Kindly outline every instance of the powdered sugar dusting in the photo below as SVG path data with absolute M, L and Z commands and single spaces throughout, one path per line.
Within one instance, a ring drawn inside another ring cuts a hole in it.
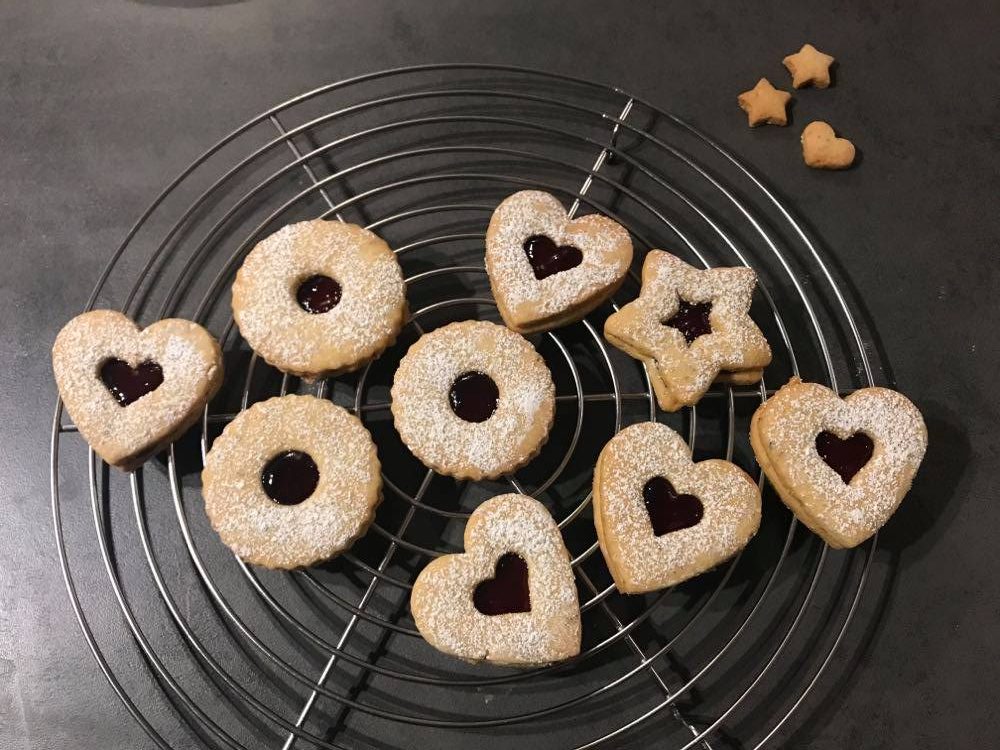
M 792 379 L 759 409 L 757 437 L 767 453 L 765 461 L 777 475 L 776 484 L 795 495 L 808 517 L 803 519 L 808 525 L 829 530 L 838 546 L 854 546 L 873 534 L 893 513 L 907 491 L 926 450 L 927 440 L 926 428 L 918 410 L 904 395 L 884 387 L 861 389 L 843 399 L 825 386 Z M 874 452 L 868 463 L 847 483 L 820 458 L 815 446 L 816 435 L 825 429 L 843 439 L 857 432 L 867 433 L 874 443 Z
M 579 652 L 581 635 L 579 607 L 569 556 L 555 522 L 540 503 L 525 495 L 509 494 L 495 497 L 482 504 L 471 516 L 465 534 L 466 553 L 438 558 L 422 571 L 415 582 L 411 603 L 415 621 L 422 634 L 436 648 L 464 659 L 475 661 L 487 660 L 510 665 L 547 663 L 567 658 Z M 473 591 L 480 582 L 493 577 L 497 560 L 504 554 L 513 552 L 528 562 L 531 611 L 490 616 L 480 613 L 473 604 Z
M 53 367 L 58 387 L 66 408 L 77 427 L 99 455 L 110 463 L 117 464 L 145 454 L 192 423 L 206 401 L 214 395 L 222 381 L 221 352 L 217 343 L 207 331 L 195 323 L 179 319 L 162 320 L 143 330 L 123 314 L 108 310 L 96 310 L 81 315 L 68 322 L 60 332 L 53 347 Z M 134 367 L 149 359 L 162 367 L 163 384 L 125 407 L 121 407 L 100 378 L 101 364 L 115 357 Z
M 687 445 L 677 433 L 663 424 L 648 422 L 633 425 L 620 432 L 603 449 L 595 478 L 595 511 L 602 548 L 619 588 L 630 592 L 649 591 L 679 582 L 715 566 L 742 549 L 757 530 L 760 516 L 760 496 L 756 485 L 742 470 L 727 461 L 713 460 L 694 463 Z M 678 493 L 695 495 L 703 504 L 704 514 L 699 524 L 656 537 L 643 500 L 643 488 L 647 481 L 656 476 L 666 477 Z
M 286 226 L 260 242 L 246 258 L 233 286 L 234 315 L 241 333 L 255 351 L 278 368 L 308 376 L 323 375 L 354 368 L 372 359 L 394 340 L 404 321 L 406 306 L 403 275 L 394 254 L 378 236 L 355 225 L 314 219 Z M 299 283 L 318 273 L 337 280 L 343 292 L 339 303 L 327 313 L 313 315 L 302 309 L 295 298 Z
M 289 568 L 312 564 L 342 551 L 367 529 L 381 495 L 381 482 L 375 445 L 361 422 L 342 408 L 326 400 L 310 396 L 287 395 L 260 402 L 236 417 L 216 440 L 208 454 L 202 476 L 206 513 L 224 542 L 242 559 L 270 567 Z M 261 470 L 275 456 L 289 450 L 305 451 L 319 468 L 320 480 L 313 494 L 299 505 L 284 506 L 269 499 L 261 484 Z
M 721 371 L 759 370 L 771 362 L 771 351 L 766 339 L 748 314 L 757 275 L 749 268 L 718 268 L 699 270 L 664 251 L 650 250 L 644 263 L 640 296 L 607 319 L 605 330 L 613 344 L 621 343 L 651 360 L 667 389 L 682 403 L 689 404 L 697 402 Z M 691 303 L 712 302 L 709 319 L 712 331 L 697 338 L 689 345 L 680 331 L 663 323 L 677 313 L 681 298 Z
M 395 375 L 392 390 L 392 410 L 397 431 L 412 452 L 426 464 L 443 473 L 473 478 L 492 477 L 514 469 L 534 456 L 546 438 L 554 417 L 554 384 L 543 359 L 526 339 L 502 326 L 482 321 L 465 321 L 448 325 L 422 337 L 403 358 Z M 448 401 L 449 391 L 457 376 L 470 371 L 483 372 L 493 379 L 500 391 L 496 412 L 483 423 L 465 422 L 453 412 Z
M 538 191 L 522 191 L 508 197 L 498 206 L 491 219 L 487 235 L 486 262 L 494 295 L 516 318 L 540 319 L 558 314 L 582 303 L 619 282 L 627 271 L 632 258 L 631 241 L 626 230 L 606 216 L 589 215 L 570 222 L 560 202 L 550 194 Z M 524 250 L 524 242 L 533 235 L 545 235 L 560 245 L 573 245 L 582 251 L 583 259 L 579 266 L 536 280 Z

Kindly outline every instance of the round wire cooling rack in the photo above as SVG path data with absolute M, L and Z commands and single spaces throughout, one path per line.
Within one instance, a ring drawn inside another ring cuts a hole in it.
M 103 467 L 55 407 L 51 448 L 52 510 L 58 553 L 71 603 L 87 644 L 114 692 L 156 746 L 378 748 L 505 746 L 523 740 L 537 747 L 761 748 L 792 726 L 788 720 L 820 682 L 858 608 L 877 541 L 850 552 L 831 552 L 766 493 L 762 529 L 742 554 L 716 571 L 654 596 L 623 597 L 614 589 L 597 547 L 588 491 L 594 462 L 603 443 L 630 421 L 667 421 L 685 434 L 696 456 L 725 456 L 760 476 L 745 438 L 752 409 L 791 374 L 840 385 L 873 385 L 872 370 L 852 309 L 815 244 L 779 197 L 725 147 L 689 123 L 617 88 L 538 71 L 486 65 L 432 65 L 375 73 L 319 88 L 258 115 L 213 146 L 173 180 L 139 219 L 103 270 L 87 306 L 117 306 L 143 323 L 174 314 L 200 321 L 220 335 L 226 358 L 226 387 L 206 411 L 200 426 L 144 468 L 126 476 Z M 456 483 L 420 467 L 393 432 L 387 398 L 395 363 L 418 334 L 454 319 L 497 316 L 481 260 L 485 226 L 500 198 L 526 186 L 547 190 L 564 200 L 572 213 L 599 211 L 627 226 L 636 243 L 638 268 L 646 249 L 662 246 L 701 266 L 745 264 L 757 270 L 761 292 L 753 310 L 776 350 L 765 381 L 752 388 L 717 387 L 696 407 L 675 415 L 659 413 L 642 367 L 606 345 L 600 332 L 604 316 L 638 290 L 635 273 L 613 302 L 576 325 L 532 338 L 557 380 L 557 418 L 551 439 L 535 462 L 501 482 Z M 255 400 L 294 391 L 317 393 L 358 413 L 377 439 L 384 472 L 385 497 L 371 530 L 351 551 L 320 567 L 287 573 L 253 569 L 224 549 L 203 517 L 197 479 L 204 454 L 224 423 Z M 318 216 L 364 224 L 398 248 L 413 313 L 403 336 L 383 357 L 357 374 L 309 385 L 274 371 L 251 354 L 232 323 L 226 291 L 242 258 L 260 238 L 289 222 Z M 483 498 L 512 489 L 537 497 L 552 511 L 572 554 L 585 628 L 582 654 L 566 663 L 520 671 L 459 663 L 430 649 L 414 628 L 406 605 L 413 578 L 431 557 L 459 550 L 465 519 Z

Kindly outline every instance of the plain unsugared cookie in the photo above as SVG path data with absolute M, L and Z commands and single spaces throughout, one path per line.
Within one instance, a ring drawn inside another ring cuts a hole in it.
M 496 478 L 525 464 L 536 455 L 547 438 L 554 418 L 554 383 L 543 359 L 526 339 L 503 326 L 483 321 L 464 321 L 447 325 L 421 337 L 404 356 L 395 374 L 391 391 L 391 408 L 398 434 L 417 458 L 437 472 L 463 479 Z
M 794 378 L 759 407 L 752 418 L 750 440 L 758 462 L 782 499 L 799 519 L 834 548 L 856 547 L 873 535 L 892 515 L 907 492 L 927 448 L 927 430 L 920 412 L 904 395 L 890 389 L 874 387 L 857 390 L 843 399 L 828 387 Z
M 484 661 L 511 666 L 541 665 L 567 659 L 579 654 L 581 641 L 581 618 L 570 558 L 556 523 L 541 503 L 521 494 L 495 496 L 478 507 L 469 519 L 464 533 L 465 553 L 437 557 L 422 570 L 414 583 L 410 604 L 416 626 L 428 643 L 438 650 L 472 662 Z
M 665 251 L 651 250 L 644 261 L 640 296 L 606 319 L 604 333 L 609 342 L 644 363 L 660 407 L 668 412 L 696 403 L 715 380 L 734 384 L 747 384 L 759 381 L 763 368 L 771 362 L 771 350 L 764 336 L 748 314 L 757 277 L 754 271 L 745 267 L 698 270 Z
M 644 593 L 674 585 L 711 569 L 739 552 L 757 531 L 762 510 L 759 486 L 736 465 L 718 458 L 694 463 L 688 446 L 678 434 L 664 424 L 650 422 L 631 425 L 611 439 L 600 454 L 593 479 L 594 519 L 600 546 L 618 590 L 630 594 Z
M 504 322 L 512 329 L 524 334 L 554 329 L 578 321 L 612 295 L 624 280 L 632 258 L 632 244 L 629 234 L 621 225 L 604 216 L 593 214 L 570 220 L 561 203 L 550 194 L 538 191 L 521 191 L 506 198 L 493 213 L 486 236 L 485 262 L 493 294 Z
M 51 353 L 54 373 L 61 398 L 79 432 L 105 462 L 130 471 L 180 436 L 199 419 L 204 408 L 221 386 L 223 375 L 222 353 L 217 341 L 200 325 L 181 319 L 164 319 L 142 329 L 120 312 L 97 309 L 80 315 L 68 322 L 58 334 Z
M 775 89 L 766 78 L 761 78 L 753 89 L 741 93 L 738 97 L 738 105 L 748 114 L 748 123 L 751 128 L 763 124 L 769 124 L 783 126 L 787 125 L 787 115 L 786 108 L 791 96 L 788 92 Z
M 845 138 L 837 137 L 832 127 L 827 123 L 820 121 L 815 121 L 806 126 L 801 136 L 801 141 L 804 161 L 811 168 L 836 170 L 849 168 L 854 160 L 856 152 L 855 147 L 851 141 Z
M 258 243 L 248 255 L 237 273 L 232 292 L 233 315 L 242 335 L 258 355 L 282 371 L 310 380 L 355 370 L 377 357 L 395 340 L 407 316 L 404 279 L 395 254 L 381 238 L 360 226 L 334 221 L 314 220 L 288 225 Z
M 821 52 L 810 44 L 805 44 L 798 52 L 787 56 L 783 59 L 783 63 L 793 77 L 793 87 L 797 89 L 810 85 L 823 90 L 831 84 L 830 67 L 836 59 L 832 56 Z
M 245 561 L 271 568 L 288 569 L 311 565 L 343 552 L 368 529 L 381 498 L 380 465 L 374 444 L 367 430 L 356 417 L 329 401 L 311 396 L 287 395 L 256 403 L 229 423 L 208 452 L 202 474 L 202 488 L 207 516 L 224 543 Z

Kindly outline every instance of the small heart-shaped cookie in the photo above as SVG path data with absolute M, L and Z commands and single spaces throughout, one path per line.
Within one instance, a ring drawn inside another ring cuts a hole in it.
M 761 511 L 760 492 L 755 482 L 735 464 L 717 458 L 694 463 L 688 446 L 674 430 L 660 423 L 649 422 L 632 425 L 613 437 L 602 450 L 596 467 L 593 487 L 594 519 L 600 546 L 617 588 L 624 593 L 637 594 L 665 588 L 703 573 L 738 553 L 757 532 Z
M 464 535 L 466 553 L 448 555 L 435 559 L 423 569 L 415 581 L 411 597 L 411 608 L 417 628 L 431 645 L 441 651 L 469 661 L 483 661 L 512 666 L 537 665 L 563 660 L 579 654 L 581 637 L 580 612 L 570 559 L 557 526 L 544 506 L 532 498 L 517 494 L 498 495 L 482 504 L 470 517 Z
M 198 419 L 205 405 L 217 393 L 223 378 L 222 354 L 217 341 L 201 326 L 182 319 L 166 319 L 142 329 L 120 312 L 97 309 L 80 315 L 68 322 L 58 334 L 52 352 L 53 368 L 60 396 L 77 429 L 105 462 L 130 471 L 180 435 Z
M 804 161 L 809 167 L 821 169 L 845 169 L 853 163 L 855 156 L 855 148 L 852 142 L 845 138 L 837 137 L 832 127 L 827 123 L 820 121 L 815 121 L 806 126 L 801 136 L 801 141 Z
M 888 520 L 905 496 L 927 448 L 927 431 L 918 409 L 902 394 L 886 388 L 863 388 L 842 399 L 829 388 L 794 378 L 756 410 L 751 425 L 750 441 L 759 464 L 783 501 L 801 521 L 834 548 L 853 548 L 868 539 Z
M 538 191 L 523 191 L 507 197 L 492 214 L 486 237 L 485 261 L 493 294 L 504 322 L 512 329 L 523 334 L 553 329 L 580 320 L 617 290 L 624 279 L 632 259 L 632 243 L 627 231 L 611 219 L 600 215 L 588 215 L 571 221 L 560 202 L 550 194 Z

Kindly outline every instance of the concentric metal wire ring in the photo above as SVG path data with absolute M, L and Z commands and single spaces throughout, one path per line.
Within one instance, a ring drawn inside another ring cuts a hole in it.
M 376 74 L 329 86 L 299 97 L 260 116 L 236 131 L 214 147 L 173 182 L 143 216 L 115 254 L 99 281 L 88 307 L 92 305 L 115 264 L 134 236 L 167 195 L 210 156 L 239 135 L 267 120 L 279 130 L 279 136 L 263 148 L 270 149 L 283 143 L 297 155 L 296 160 L 273 175 L 273 180 L 295 169 L 305 169 L 316 184 L 304 191 L 273 213 L 271 217 L 251 233 L 234 256 L 236 261 L 248 245 L 271 220 L 296 203 L 318 191 L 325 198 L 332 214 L 385 190 L 392 191 L 414 183 L 406 180 L 394 182 L 335 205 L 324 191 L 326 186 L 331 186 L 359 171 L 393 160 L 422 156 L 433 151 L 440 153 L 453 152 L 506 153 L 554 163 L 559 161 L 541 154 L 510 149 L 485 149 L 481 147 L 445 147 L 441 149 L 427 149 L 384 155 L 367 163 L 362 163 L 318 181 L 309 166 L 309 161 L 316 158 L 321 150 L 332 150 L 341 144 L 334 142 L 301 156 L 292 138 L 299 133 L 306 133 L 314 125 L 308 122 L 297 129 L 285 131 L 278 117 L 301 103 L 353 84 L 384 78 L 388 79 L 426 71 L 456 73 L 465 70 L 483 71 L 591 87 L 597 93 L 619 95 L 626 101 L 620 117 L 609 115 L 605 111 L 539 97 L 539 101 L 555 106 L 564 106 L 579 113 L 589 112 L 602 119 L 616 132 L 626 132 L 652 144 L 679 162 L 713 187 L 723 199 L 730 202 L 741 212 L 773 255 L 775 262 L 784 270 L 801 299 L 823 356 L 831 385 L 836 387 L 832 359 L 826 339 L 810 301 L 787 261 L 751 210 L 744 206 L 739 199 L 707 170 L 686 154 L 627 121 L 625 117 L 636 102 L 651 111 L 659 112 L 646 103 L 624 95 L 620 92 L 566 77 L 553 76 L 510 68 L 483 66 L 427 66 L 420 68 Z M 614 147 L 608 148 L 595 140 L 594 145 L 600 148 L 600 154 L 594 168 L 587 173 L 582 187 L 574 194 L 561 185 L 547 185 L 533 179 L 522 184 L 538 185 L 575 196 L 576 201 L 588 202 L 597 210 L 614 215 L 610 208 L 588 200 L 586 193 L 593 181 L 603 182 L 632 199 L 635 204 L 653 213 L 657 220 L 673 232 L 693 255 L 707 265 L 708 261 L 682 232 L 640 196 L 630 193 L 627 186 L 605 178 L 599 171 L 606 156 L 612 152 L 618 159 L 643 172 L 666 190 L 679 198 L 714 231 L 719 238 L 742 263 L 747 262 L 735 241 L 711 218 L 709 211 L 693 199 L 676 190 L 671 182 L 636 158 Z M 517 723 L 570 709 L 607 692 L 642 671 L 646 671 L 687 631 L 703 609 L 699 609 L 667 644 L 651 656 L 641 655 L 639 664 L 614 681 L 588 694 L 584 694 L 558 705 L 549 706 L 532 713 L 505 717 L 495 720 L 443 721 L 388 712 L 343 697 L 323 685 L 328 668 L 316 682 L 304 675 L 298 675 L 297 679 L 318 694 L 352 707 L 399 721 L 410 721 L 445 727 L 478 727 Z M 90 646 L 102 669 L 121 699 L 158 745 L 167 746 L 162 738 L 123 689 L 96 642 L 82 609 L 66 557 L 58 493 L 58 451 L 60 435 L 67 431 L 59 423 L 60 411 L 57 407 L 53 430 L 53 456 L 52 467 L 53 511 L 61 560 L 68 590 L 79 621 Z M 790 214 L 771 193 L 730 154 L 705 136 L 677 118 L 659 113 L 700 140 L 709 148 L 719 153 L 778 210 L 827 280 L 853 336 L 859 359 L 870 384 L 871 372 L 858 330 L 845 300 L 815 248 Z M 109 545 L 99 506 L 96 471 L 96 464 L 91 453 L 90 474 L 95 521 L 103 559 L 119 605 L 136 640 L 167 687 L 184 703 L 184 690 L 156 657 L 155 651 L 143 634 L 122 593 L 119 579 L 109 553 Z M 604 742 L 626 731 L 657 712 L 672 706 L 677 697 L 686 691 L 708 670 L 718 663 L 748 625 L 763 602 L 786 556 L 795 527 L 793 523 L 787 533 L 783 549 L 756 603 L 742 623 L 737 626 L 729 642 L 680 689 L 668 692 L 664 700 L 642 715 L 634 717 L 616 730 L 597 737 L 583 746 L 588 747 Z M 142 501 L 141 475 L 133 474 L 131 481 L 136 519 L 150 571 L 161 595 L 177 626 L 202 659 L 211 661 L 211 656 L 186 625 L 172 601 L 161 576 L 148 538 Z M 698 732 L 687 723 L 694 736 L 686 747 L 695 745 L 740 705 L 776 661 L 792 636 L 819 580 L 826 558 L 825 548 L 818 559 L 801 602 L 796 616 L 770 657 L 749 684 L 744 693 L 703 732 Z M 875 545 L 871 544 L 849 609 L 838 632 L 833 646 L 820 662 L 805 689 L 788 712 L 777 720 L 757 746 L 763 745 L 780 727 L 813 686 L 828 663 L 855 610 Z M 242 166 L 237 165 L 203 194 L 174 226 L 146 264 L 126 300 L 125 307 L 129 308 L 136 299 L 148 274 L 164 254 L 173 236 L 187 220 L 191 212 L 216 191 L 222 190 L 228 181 Z M 211 578 L 201 564 L 189 528 L 186 524 L 175 462 L 172 451 L 169 472 L 178 520 L 199 576 L 211 591 L 214 587 Z M 306 709 L 294 726 L 244 691 L 242 697 L 251 708 L 296 736 L 322 747 L 337 746 L 295 726 L 303 724 Z M 417 102 L 437 93 L 417 90 L 403 97 L 383 97 L 332 112 L 322 119 L 331 121 L 359 109 L 375 110 L 384 105 L 410 99 Z M 379 580 L 406 587 L 406 582 L 396 581 L 384 572 L 384 565 L 377 568 L 362 564 L 374 576 L 360 604 L 353 608 L 353 616 L 363 618 L 367 601 Z M 188 707 L 219 742 L 229 747 L 243 746 L 188 700 Z M 221 271 L 200 305 L 196 317 L 201 317 L 213 303 L 231 270 L 231 262 Z M 477 175 L 457 172 L 449 175 L 434 175 L 430 182 L 469 178 L 517 183 L 516 177 L 493 174 Z M 527 679 L 532 675 L 557 669 L 548 668 L 527 673 L 487 679 L 456 681 L 461 685 L 484 685 Z M 358 138 L 376 138 L 382 133 L 427 122 L 418 118 L 409 122 L 398 122 L 360 132 Z M 610 361 L 598 335 L 591 328 L 590 332 L 602 349 L 615 386 L 616 430 L 620 427 L 622 400 Z M 765 295 L 775 314 L 775 319 L 795 371 L 797 366 L 787 333 L 770 293 L 765 289 Z M 314 633 L 318 641 L 330 647 L 324 650 L 339 660 L 351 661 L 353 657 L 342 648 L 351 629 L 349 625 L 336 648 Z M 404 525 L 423 504 L 419 500 L 429 481 L 429 474 L 413 497 L 404 492 L 398 493 L 410 506 Z M 619 624 L 619 629 L 609 640 L 613 642 L 630 639 L 631 629 L 655 607 L 655 603 L 629 624 Z M 163 303 L 164 314 L 172 309 L 187 281 L 187 273 L 182 275 Z M 426 207 L 394 216 L 384 217 L 375 221 L 371 226 L 382 226 L 397 220 L 403 220 L 430 211 Z M 472 234 L 442 238 L 426 238 L 403 246 L 409 251 L 450 239 L 468 239 Z M 572 132 L 551 128 L 539 128 L 531 123 L 513 120 L 507 123 L 537 130 L 547 130 L 564 138 L 576 137 Z M 201 247 L 209 245 L 215 232 L 220 232 L 242 202 L 256 191 L 251 191 L 211 231 Z M 408 544 L 402 537 L 403 531 L 391 532 L 383 530 L 391 542 L 386 560 L 398 546 Z M 733 395 L 731 389 L 728 393 L 729 417 L 728 454 L 732 454 L 733 436 Z M 440 96 L 467 97 L 478 90 L 463 87 L 444 92 Z M 734 561 L 704 606 L 708 605 L 719 591 L 739 561 Z M 610 588 L 602 592 L 594 591 L 594 598 L 585 606 L 603 605 L 603 599 L 610 592 Z M 480 90 L 479 94 L 525 101 L 525 97 L 502 92 L 486 93 Z M 586 503 L 585 499 L 577 507 L 576 511 L 563 519 L 564 525 L 575 520 Z M 211 666 L 223 681 L 234 680 L 213 661 Z M 361 663 L 370 671 L 388 673 L 381 665 Z M 479 121 L 499 124 L 504 118 L 481 116 Z M 370 616 L 367 620 L 389 628 L 389 621 Z M 692 414 L 689 438 L 693 441 L 697 421 Z M 633 233 L 646 247 L 650 244 L 634 226 Z M 575 561 L 578 565 L 597 548 L 592 547 Z M 258 584 L 255 590 L 267 601 L 266 590 Z M 253 164 L 258 153 L 254 153 L 243 164 Z M 234 682 L 229 687 L 240 693 L 241 686 Z M 197 270 L 197 263 L 188 265 L 191 274 Z M 245 568 L 248 578 L 253 582 L 258 580 Z M 399 675 L 399 679 L 412 679 L 415 675 Z M 583 410 L 578 387 L 578 409 Z M 235 616 L 233 624 L 239 627 L 242 623 Z M 575 165 L 563 164 L 565 168 L 579 169 Z M 432 554 L 437 551 L 424 548 L 423 552 Z M 314 584 L 325 590 L 321 583 L 314 579 Z M 360 399 L 362 391 L 359 387 L 356 398 Z M 656 415 L 651 404 L 650 415 Z M 312 696 L 305 709 L 312 705 Z M 761 386 L 761 397 L 766 392 Z

